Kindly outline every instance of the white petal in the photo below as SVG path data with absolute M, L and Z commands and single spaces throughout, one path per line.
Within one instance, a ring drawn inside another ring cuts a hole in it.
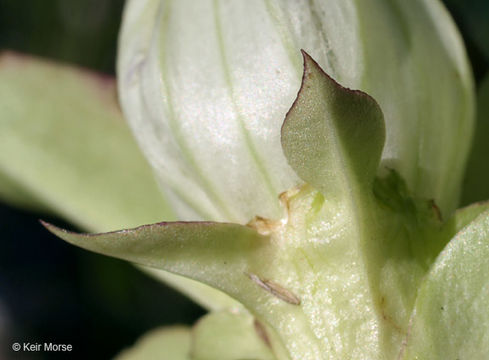
M 256 215 L 273 218 L 282 216 L 277 195 L 300 182 L 283 157 L 279 139 L 282 122 L 299 89 L 302 64 L 299 49 L 305 49 L 331 75 L 347 87 L 360 89 L 372 95 L 382 107 L 386 119 L 387 139 L 383 154 L 383 164 L 396 169 L 403 175 L 412 192 L 420 196 L 434 199 L 446 215 L 455 209 L 473 124 L 473 100 L 471 76 L 462 44 L 449 16 L 437 1 L 325 0 L 219 0 L 133 1 L 128 2 L 120 44 L 119 71 L 121 101 L 126 114 L 141 145 L 183 220 L 207 219 L 245 223 Z

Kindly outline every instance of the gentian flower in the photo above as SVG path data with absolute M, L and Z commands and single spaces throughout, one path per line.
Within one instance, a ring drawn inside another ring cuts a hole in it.
M 178 220 L 161 218 L 162 222 L 109 233 L 78 234 L 44 223 L 49 230 L 72 244 L 147 267 L 212 310 L 191 331 L 182 328 L 151 334 L 146 343 L 120 357 L 130 360 L 147 347 L 170 359 L 410 359 L 483 358 L 489 351 L 489 290 L 484 276 L 489 270 L 489 205 L 482 203 L 455 212 L 472 131 L 474 111 L 473 84 L 463 45 L 449 15 L 437 0 L 409 1 L 253 1 L 132 0 L 127 3 L 119 44 L 118 87 L 122 109 Z
M 438 1 L 374 1 L 358 4 L 348 1 L 165 1 L 128 1 L 121 30 L 118 67 L 119 93 L 125 114 L 141 146 L 161 181 L 181 219 L 246 222 L 255 215 L 271 218 L 281 216 L 278 195 L 301 182 L 287 163 L 280 144 L 280 129 L 285 115 L 295 98 L 301 81 L 302 67 L 301 48 L 310 54 L 328 74 L 345 87 L 365 91 L 378 101 L 384 113 L 387 135 L 381 165 L 397 170 L 415 194 L 435 201 L 445 215 L 449 215 L 456 207 L 473 125 L 473 84 L 464 49 L 451 19 Z

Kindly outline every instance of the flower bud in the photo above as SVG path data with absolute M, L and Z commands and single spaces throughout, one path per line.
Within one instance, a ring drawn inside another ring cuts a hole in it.
M 293 103 L 301 83 L 302 67 L 301 49 L 307 51 L 327 73 L 344 86 L 364 91 L 375 98 L 384 112 L 387 136 L 381 164 L 395 169 L 402 175 L 411 191 L 418 196 L 435 200 L 443 213 L 450 213 L 456 206 L 473 124 L 473 85 L 463 46 L 451 19 L 438 0 L 389 1 L 381 0 L 352 1 L 348 0 L 280 0 L 272 1 L 244 0 L 129 0 L 125 12 L 119 47 L 118 72 L 120 98 L 124 112 L 143 150 L 182 220 L 209 220 L 245 223 L 256 215 L 271 218 L 281 217 L 278 195 L 301 182 L 285 160 L 280 143 L 280 131 L 285 115 Z

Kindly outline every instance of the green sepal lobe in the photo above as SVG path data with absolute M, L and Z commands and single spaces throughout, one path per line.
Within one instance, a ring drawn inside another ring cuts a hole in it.
M 302 51 L 304 59 L 304 70 L 301 88 L 294 103 L 286 116 L 282 129 L 282 146 L 289 163 L 301 178 L 325 195 L 334 196 L 345 192 L 345 185 L 350 187 L 362 186 L 366 188 L 371 186 L 377 172 L 385 139 L 385 129 L 382 111 L 374 99 L 361 91 L 344 88 L 322 70 L 321 68 L 306 52 Z

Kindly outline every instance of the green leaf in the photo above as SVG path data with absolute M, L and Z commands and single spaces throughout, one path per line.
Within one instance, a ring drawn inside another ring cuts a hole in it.
M 192 360 L 224 360 L 235 359 L 274 360 L 275 357 L 272 352 L 270 340 L 264 331 L 263 326 L 253 318 L 250 314 L 246 313 L 217 312 L 204 316 L 194 327 L 192 333 L 192 345 L 191 356 Z
M 382 112 L 375 100 L 364 93 L 344 88 L 327 75 L 311 57 L 303 51 L 304 61 L 303 81 L 296 100 L 287 115 L 282 128 L 282 146 L 289 163 L 300 177 L 328 197 L 340 197 L 358 185 L 366 189 L 371 186 L 376 175 L 385 138 L 385 132 Z
M 191 340 L 191 331 L 186 327 L 178 326 L 156 329 L 146 334 L 136 342 L 134 346 L 121 352 L 115 359 L 118 360 L 190 360 L 189 356 Z
M 31 193 L 27 190 L 21 185 L 4 173 L 0 172 L 0 199 L 5 202 L 9 204 L 14 205 L 21 208 L 28 208 L 35 211 L 44 212 L 49 212 L 50 210 L 40 201 L 36 199 L 36 196 Z
M 110 77 L 32 57 L 8 52 L 0 54 L 0 198 L 11 204 L 39 211 L 49 211 L 85 229 L 93 231 L 105 231 L 166 220 L 173 220 L 174 216 L 161 192 L 145 159 L 142 155 L 118 107 L 114 79 Z M 214 309 L 229 308 L 232 303 L 231 299 L 202 284 L 196 286 L 192 281 L 175 275 L 153 270 L 159 278 L 174 285 L 202 305 Z
M 489 142 L 486 137 L 489 133 L 489 75 L 487 75 L 480 86 L 478 93 L 478 114 L 476 127 L 473 144 L 468 163 L 464 182 L 462 204 L 469 204 L 476 201 L 489 200 L 489 165 L 487 158 L 489 151 Z
M 226 294 L 197 281 L 171 273 L 148 267 L 140 266 L 139 268 L 151 276 L 159 280 L 190 297 L 194 301 L 206 309 L 213 311 L 228 310 L 235 310 L 242 309 L 243 305 Z
M 246 286 L 240 286 L 244 282 L 250 284 L 248 288 L 253 288 L 252 283 L 248 278 L 248 274 L 252 272 L 253 267 L 262 266 L 267 262 L 266 250 L 269 244 L 269 239 L 248 227 L 235 224 L 203 222 L 174 222 L 172 223 L 159 223 L 143 226 L 133 229 L 101 234 L 79 234 L 60 229 L 50 224 L 43 223 L 50 231 L 59 237 L 79 247 L 99 253 L 130 261 L 134 263 L 164 270 L 206 283 L 229 294 L 234 298 L 253 297 Z
M 489 286 L 487 280 L 489 267 L 489 212 L 485 211 L 453 238 L 435 262 L 419 290 L 409 332 L 406 340 L 407 348 L 402 350 L 405 359 L 485 359 L 489 351 Z
M 240 359 L 253 360 L 276 360 L 271 349 L 271 341 L 265 331 L 264 327 L 245 311 L 237 312 L 230 312 L 224 311 L 208 314 L 199 320 L 192 329 L 182 326 L 167 327 L 154 330 L 146 334 L 130 348 L 123 351 L 117 356 L 115 360 L 230 360 Z
M 42 206 L 87 229 L 104 231 L 174 218 L 172 213 L 160 192 L 149 167 L 140 152 L 118 108 L 114 81 L 111 77 L 97 75 L 91 72 L 11 53 L 3 53 L 0 57 L 0 173 L 2 177 L 2 193 L 12 194 L 13 187 L 4 185 L 8 182 L 22 189 L 23 193 L 32 195 L 32 205 L 36 207 Z M 19 205 L 28 205 L 27 196 L 7 195 L 3 198 Z
M 290 268 L 282 260 L 284 254 L 278 245 L 267 236 L 261 235 L 250 227 L 234 224 L 202 222 L 175 222 L 149 225 L 130 230 L 101 234 L 90 235 L 78 234 L 66 231 L 49 224 L 43 223 L 53 233 L 71 243 L 89 250 L 116 257 L 140 264 L 165 270 L 203 282 L 228 294 L 242 303 L 247 308 L 258 312 L 260 318 L 264 320 L 266 325 L 271 325 L 277 316 L 285 316 L 288 320 L 279 326 L 282 331 L 282 325 L 287 328 L 299 310 L 300 299 L 287 288 Z M 304 335 L 296 340 L 300 343 L 308 335 Z M 294 286 L 298 286 L 297 279 L 293 279 Z M 278 352 L 284 353 L 280 343 Z M 280 359 L 288 357 L 284 354 Z

